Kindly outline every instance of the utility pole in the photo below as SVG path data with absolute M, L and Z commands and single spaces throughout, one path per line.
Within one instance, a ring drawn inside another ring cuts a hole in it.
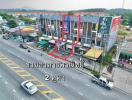
M 117 48 L 116 59 L 115 60 L 117 65 L 118 63 L 118 61 L 120 54 L 122 46 L 122 42 L 123 42 L 125 38 L 125 36 L 124 39 L 120 39 L 122 40 L 118 43 L 117 44 Z M 125 1 L 126 0 L 123 0 L 122 5 L 122 9 L 124 9 Z
M 122 5 L 122 9 L 124 9 L 125 1 L 126 0 L 123 0 Z

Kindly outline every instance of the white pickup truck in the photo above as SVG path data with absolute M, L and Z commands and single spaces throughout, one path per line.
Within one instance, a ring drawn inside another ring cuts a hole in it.
M 112 89 L 114 85 L 113 86 L 113 82 L 102 76 L 98 78 L 94 76 L 92 76 L 91 80 L 92 82 L 104 87 L 111 90 Z

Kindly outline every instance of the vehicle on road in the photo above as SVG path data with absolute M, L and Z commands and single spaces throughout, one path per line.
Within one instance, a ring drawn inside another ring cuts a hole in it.
M 29 48 L 28 47 L 26 44 L 20 44 L 19 47 L 25 49 Z
M 101 86 L 106 88 L 107 89 L 111 90 L 112 89 L 114 85 L 113 86 L 113 81 L 110 80 L 102 76 L 99 77 L 99 78 L 95 76 L 92 76 L 91 80 L 92 82 L 97 84 Z
M 22 88 L 30 94 L 32 95 L 33 94 L 37 92 L 38 90 L 38 89 L 34 84 L 29 81 L 25 81 L 21 83 Z

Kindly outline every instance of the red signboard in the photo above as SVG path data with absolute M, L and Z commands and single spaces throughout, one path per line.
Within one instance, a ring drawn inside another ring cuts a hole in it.
M 120 16 L 118 17 L 113 18 L 112 23 L 111 31 L 115 31 L 118 30 L 120 22 Z

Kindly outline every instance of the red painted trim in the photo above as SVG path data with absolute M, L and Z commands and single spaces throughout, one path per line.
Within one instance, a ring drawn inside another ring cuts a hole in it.
M 73 56 L 75 52 L 74 51 L 75 46 L 76 46 L 79 41 L 80 35 L 80 15 L 70 15 L 66 14 L 62 16 L 62 29 L 61 33 L 62 35 L 61 40 L 59 37 L 58 40 L 57 42 L 56 40 L 55 45 L 55 49 L 49 53 L 48 54 L 56 58 L 58 58 L 62 60 L 65 60 L 65 62 L 68 58 Z M 77 39 L 77 43 L 74 43 L 73 41 L 72 45 L 72 49 L 70 54 L 63 57 L 55 55 L 56 52 L 58 52 L 58 44 L 57 46 L 58 41 L 63 41 L 62 42 L 64 41 L 64 33 L 65 35 L 64 30 L 64 18 L 65 16 L 76 17 L 78 17 L 78 26 Z
M 80 15 L 78 15 L 78 33 L 77 40 L 77 44 L 79 42 L 80 34 Z
M 64 18 L 65 16 L 63 14 L 62 19 L 62 42 L 64 38 Z

